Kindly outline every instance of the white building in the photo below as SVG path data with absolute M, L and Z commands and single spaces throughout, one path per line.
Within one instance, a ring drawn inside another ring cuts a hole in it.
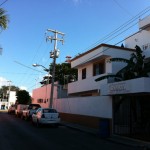
M 62 116 L 63 120 L 84 125 L 95 128 L 99 131 L 99 126 L 101 122 L 101 121 L 106 120 L 110 123 L 110 127 L 112 127 L 111 123 L 109 122 L 112 122 L 112 98 L 109 96 L 103 96 L 101 95 L 101 91 L 103 87 L 102 85 L 106 84 L 112 81 L 106 79 L 102 81 L 96 82 L 95 83 L 95 79 L 106 74 L 114 73 L 121 69 L 122 68 L 124 64 L 115 63 L 115 62 L 110 63 L 108 60 L 113 57 L 120 57 L 129 58 L 130 54 L 134 52 L 134 49 L 125 48 L 104 44 L 102 44 L 78 56 L 71 60 L 71 64 L 72 68 L 77 68 L 78 70 L 78 81 L 73 82 L 68 84 L 68 98 L 55 99 L 54 103 L 54 107 L 61 113 L 61 118 Z
M 14 105 L 17 99 L 16 96 L 16 91 L 11 91 L 9 92 L 8 90 L 8 96 L 9 94 L 8 99 L 4 98 L 1 99 L 0 104 L 0 109 L 5 109 L 9 108 L 9 106 L 13 105 L 13 103 Z
M 10 91 L 8 101 L 9 102 L 8 106 L 14 105 L 17 99 L 16 96 L 16 91 Z
M 140 77 L 142 78 L 138 78 L 119 82 L 111 83 L 104 84 L 101 93 L 103 95 L 110 96 L 112 97 L 113 111 L 112 110 L 113 116 L 113 125 L 112 123 L 113 128 L 112 130 L 113 134 L 116 134 L 130 137 L 137 138 L 148 141 L 150 138 L 150 118 L 149 120 L 150 112 L 150 77 Z M 139 31 L 128 37 L 125 41 L 125 47 L 130 48 L 128 47 L 133 48 L 137 45 L 140 46 L 143 52 L 143 55 L 145 55 L 145 62 L 149 61 L 150 59 L 150 16 L 147 17 L 139 21 Z
M 150 56 L 150 15 L 142 20 L 139 21 L 139 31 L 125 39 L 125 48 L 106 44 L 102 44 L 76 57 L 71 60 L 71 66 L 78 69 L 78 80 L 74 82 L 68 84 L 68 98 L 58 98 L 54 99 L 53 103 L 53 107 L 57 109 L 60 112 L 62 120 L 83 125 L 94 128 L 99 132 L 101 123 L 106 120 L 109 124 L 109 130 L 112 134 L 116 134 L 120 135 L 133 137 L 138 136 L 135 138 L 143 138 L 144 135 L 145 140 L 150 139 L 150 120 L 148 116 L 150 115 L 150 100 L 150 78 L 142 78 L 130 80 L 119 82 L 115 82 L 111 79 L 105 79 L 101 81 L 95 82 L 98 77 L 108 74 L 113 74 L 120 70 L 125 65 L 124 63 L 112 62 L 107 61 L 111 58 L 130 58 L 131 53 L 135 52 L 135 47 L 136 45 L 140 46 L 146 56 L 148 60 Z

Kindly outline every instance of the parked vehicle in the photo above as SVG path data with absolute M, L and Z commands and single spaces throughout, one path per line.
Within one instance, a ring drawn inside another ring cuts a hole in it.
M 60 121 L 59 113 L 54 109 L 48 108 L 39 108 L 32 116 L 32 122 L 34 125 L 35 123 L 37 127 L 38 127 L 43 124 L 51 124 L 57 126 L 59 125 Z
M 35 113 L 38 108 L 40 108 L 42 107 L 38 104 L 31 104 L 24 110 L 23 110 L 22 114 L 22 118 L 25 119 L 31 119 L 32 116 L 34 112 Z
M 15 114 L 16 105 L 11 105 L 8 109 L 8 114 Z
M 22 104 L 18 104 L 15 111 L 15 114 L 17 117 L 21 117 L 22 115 L 23 110 L 25 110 L 29 105 Z

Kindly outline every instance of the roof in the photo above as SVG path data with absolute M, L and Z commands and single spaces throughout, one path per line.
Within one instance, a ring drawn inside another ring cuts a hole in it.
M 99 45 L 81 54 L 77 56 L 72 59 L 71 58 L 71 62 L 81 57 L 82 57 L 87 54 L 92 52 L 93 51 L 94 51 L 99 48 L 102 47 L 106 47 L 118 49 L 122 50 L 131 51 L 135 51 L 135 49 L 127 48 L 113 45 L 105 44 L 103 43 Z

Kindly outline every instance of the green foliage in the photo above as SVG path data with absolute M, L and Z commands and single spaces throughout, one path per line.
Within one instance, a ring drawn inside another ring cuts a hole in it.
M 25 90 L 19 90 L 16 94 L 17 99 L 17 103 L 20 104 L 30 104 L 31 102 L 31 98 L 29 94 L 30 93 Z
M 101 77 L 96 79 L 95 81 L 99 81 L 105 79 L 107 79 L 113 77 L 115 81 L 120 81 L 132 79 L 142 77 L 149 77 L 150 69 L 150 61 L 145 62 L 145 57 L 146 56 L 142 55 L 142 51 L 140 47 L 136 45 L 135 47 L 136 49 L 135 53 L 132 53 L 130 59 L 118 58 L 112 58 L 111 57 L 110 62 L 116 61 L 114 62 L 123 62 L 127 64 L 125 67 L 120 70 L 115 74 L 108 75 L 104 76 Z
M 8 22 L 9 22 L 8 15 L 6 15 L 6 11 L 2 8 L 0 8 L 0 28 L 5 30 L 6 28 L 7 30 Z
M 69 63 L 62 63 L 60 64 L 56 64 L 55 67 L 55 79 L 53 80 L 60 82 L 58 83 L 62 85 L 72 82 L 74 79 L 74 81 L 77 80 L 77 69 L 75 69 L 71 68 L 71 64 Z M 52 76 L 53 65 L 51 63 L 50 68 L 50 72 Z M 46 84 L 46 82 L 42 82 L 40 83 Z M 51 84 L 51 80 L 50 78 L 50 82 Z
M 73 69 L 71 68 L 71 64 L 69 63 L 61 63 L 63 64 L 58 64 L 56 65 L 55 76 L 55 81 L 59 81 L 59 84 L 63 85 L 67 83 L 70 83 L 71 82 L 71 78 L 74 78 L 75 81 L 77 77 L 77 69 Z

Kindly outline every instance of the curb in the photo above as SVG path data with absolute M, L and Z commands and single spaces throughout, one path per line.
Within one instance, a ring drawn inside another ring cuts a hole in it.
M 69 128 L 83 132 L 85 132 L 93 135 L 98 136 L 98 130 L 90 128 L 88 128 L 84 126 L 79 125 L 66 122 L 61 122 L 61 125 L 65 126 Z
M 115 135 L 108 137 L 100 137 L 98 131 L 98 130 L 90 128 L 89 128 L 79 125 L 71 123 L 65 122 L 62 121 L 61 124 L 62 125 L 67 127 L 71 129 L 77 130 L 82 132 L 86 132 L 87 133 L 98 137 L 103 140 L 105 140 L 119 144 L 120 144 L 133 147 L 142 148 L 144 150 L 149 150 L 150 148 L 150 143 L 148 142 L 146 142 L 138 140 L 120 136 L 116 135 Z

